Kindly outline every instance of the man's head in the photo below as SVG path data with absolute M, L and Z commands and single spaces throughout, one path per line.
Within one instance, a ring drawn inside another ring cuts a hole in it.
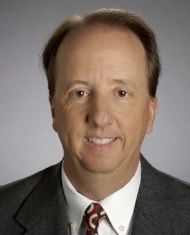
M 140 18 L 133 13 L 129 12 L 125 10 L 117 9 L 101 9 L 83 17 L 79 16 L 75 16 L 67 19 L 54 33 L 48 42 L 44 50 L 42 57 L 43 61 L 43 65 L 45 70 L 48 81 L 49 95 L 50 101 L 53 96 L 55 91 L 56 76 L 55 75 L 55 60 L 57 52 L 61 43 L 69 33 L 75 30 L 88 25 L 99 24 L 106 24 L 112 27 L 121 28 L 132 31 L 140 40 L 143 45 L 146 52 L 147 67 L 148 73 L 147 80 L 148 78 L 149 93 L 153 98 L 156 94 L 156 93 L 161 66 L 160 65 L 160 61 L 158 53 L 157 45 L 154 33 L 148 25 Z
M 64 167 L 67 174 L 77 189 L 79 184 L 81 189 L 81 181 L 95 175 L 104 176 L 115 180 L 117 186 L 113 187 L 113 183 L 110 185 L 113 189 L 121 186 L 132 177 L 136 169 L 140 154 L 140 150 L 144 135 L 152 130 L 157 105 L 157 101 L 155 95 L 159 72 L 159 62 L 153 33 L 142 21 L 125 11 L 115 10 L 104 10 L 87 16 L 84 20 L 80 19 L 70 20 L 64 24 L 70 29 L 68 33 L 65 26 L 60 38 L 62 26 L 50 40 L 44 52 L 44 65 L 46 69 L 49 82 L 50 94 L 50 98 L 53 120 L 53 127 L 58 134 L 63 146 L 64 152 Z M 114 22 L 119 22 L 120 26 L 115 23 L 109 23 L 109 17 Z M 126 24 L 132 25 L 136 33 L 129 27 Z M 150 46 L 145 49 L 145 45 L 149 42 Z M 139 39 L 138 33 L 143 37 Z

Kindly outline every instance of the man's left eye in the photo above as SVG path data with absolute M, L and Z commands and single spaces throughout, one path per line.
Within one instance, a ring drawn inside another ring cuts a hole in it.
M 126 97 L 128 94 L 129 93 L 123 90 L 119 90 L 118 92 L 118 96 L 121 97 Z

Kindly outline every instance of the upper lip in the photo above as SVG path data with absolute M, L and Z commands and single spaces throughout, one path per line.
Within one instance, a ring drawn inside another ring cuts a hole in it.
M 118 137 L 104 136 L 95 136 L 91 135 L 91 136 L 84 137 L 87 139 L 95 138 L 98 139 L 115 139 Z
M 88 139 L 92 138 L 101 139 L 115 139 L 116 137 L 115 136 L 107 135 L 102 136 L 98 135 L 88 135 L 84 138 Z
M 117 134 L 112 132 L 113 133 L 109 132 L 110 133 L 106 132 L 108 133 L 94 132 L 89 132 L 85 134 L 84 137 L 86 139 L 94 138 L 99 139 L 114 139 L 112 140 L 119 138 L 119 136 Z

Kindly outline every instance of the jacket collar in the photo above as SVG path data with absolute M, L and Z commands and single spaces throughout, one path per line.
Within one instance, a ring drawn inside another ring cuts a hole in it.
M 20 208 L 15 218 L 15 219 L 25 230 L 25 235 L 50 235 L 54 234 L 59 235 L 64 235 L 68 234 L 68 220 L 66 214 L 65 198 L 64 195 L 61 182 L 61 162 L 56 167 L 54 166 L 48 169 L 44 176 L 26 199 Z M 163 199 L 160 195 L 160 190 L 161 186 L 159 181 L 156 176 L 158 173 L 141 155 L 141 162 L 142 170 L 141 183 L 135 207 L 133 224 L 132 229 L 132 235 L 159 235 L 163 233 L 160 230 L 163 219 L 160 218 L 163 210 L 162 205 Z
M 54 234 L 59 235 L 64 235 L 68 234 L 68 221 L 66 215 L 65 201 L 64 194 L 62 189 L 61 180 L 61 162 L 55 167 L 51 167 L 47 169 L 44 175 L 38 184 L 33 190 L 25 201 L 22 205 L 15 218 L 15 219 L 25 230 L 24 234 L 29 235 L 50 235 Z

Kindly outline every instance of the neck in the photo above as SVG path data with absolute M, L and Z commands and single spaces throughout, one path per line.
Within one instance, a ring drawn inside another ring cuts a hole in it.
M 127 169 L 122 169 L 124 170 L 119 169 L 119 171 L 116 170 L 112 172 L 104 173 L 90 172 L 84 169 L 73 169 L 73 167 L 72 166 L 72 171 L 67 168 L 65 162 L 64 165 L 64 169 L 67 176 L 77 191 L 78 192 L 88 198 L 95 201 L 99 201 L 102 200 L 123 187 L 124 186 L 131 180 L 135 173 L 137 169 L 139 161 L 139 158 L 138 160 L 130 164 L 129 165 Z

